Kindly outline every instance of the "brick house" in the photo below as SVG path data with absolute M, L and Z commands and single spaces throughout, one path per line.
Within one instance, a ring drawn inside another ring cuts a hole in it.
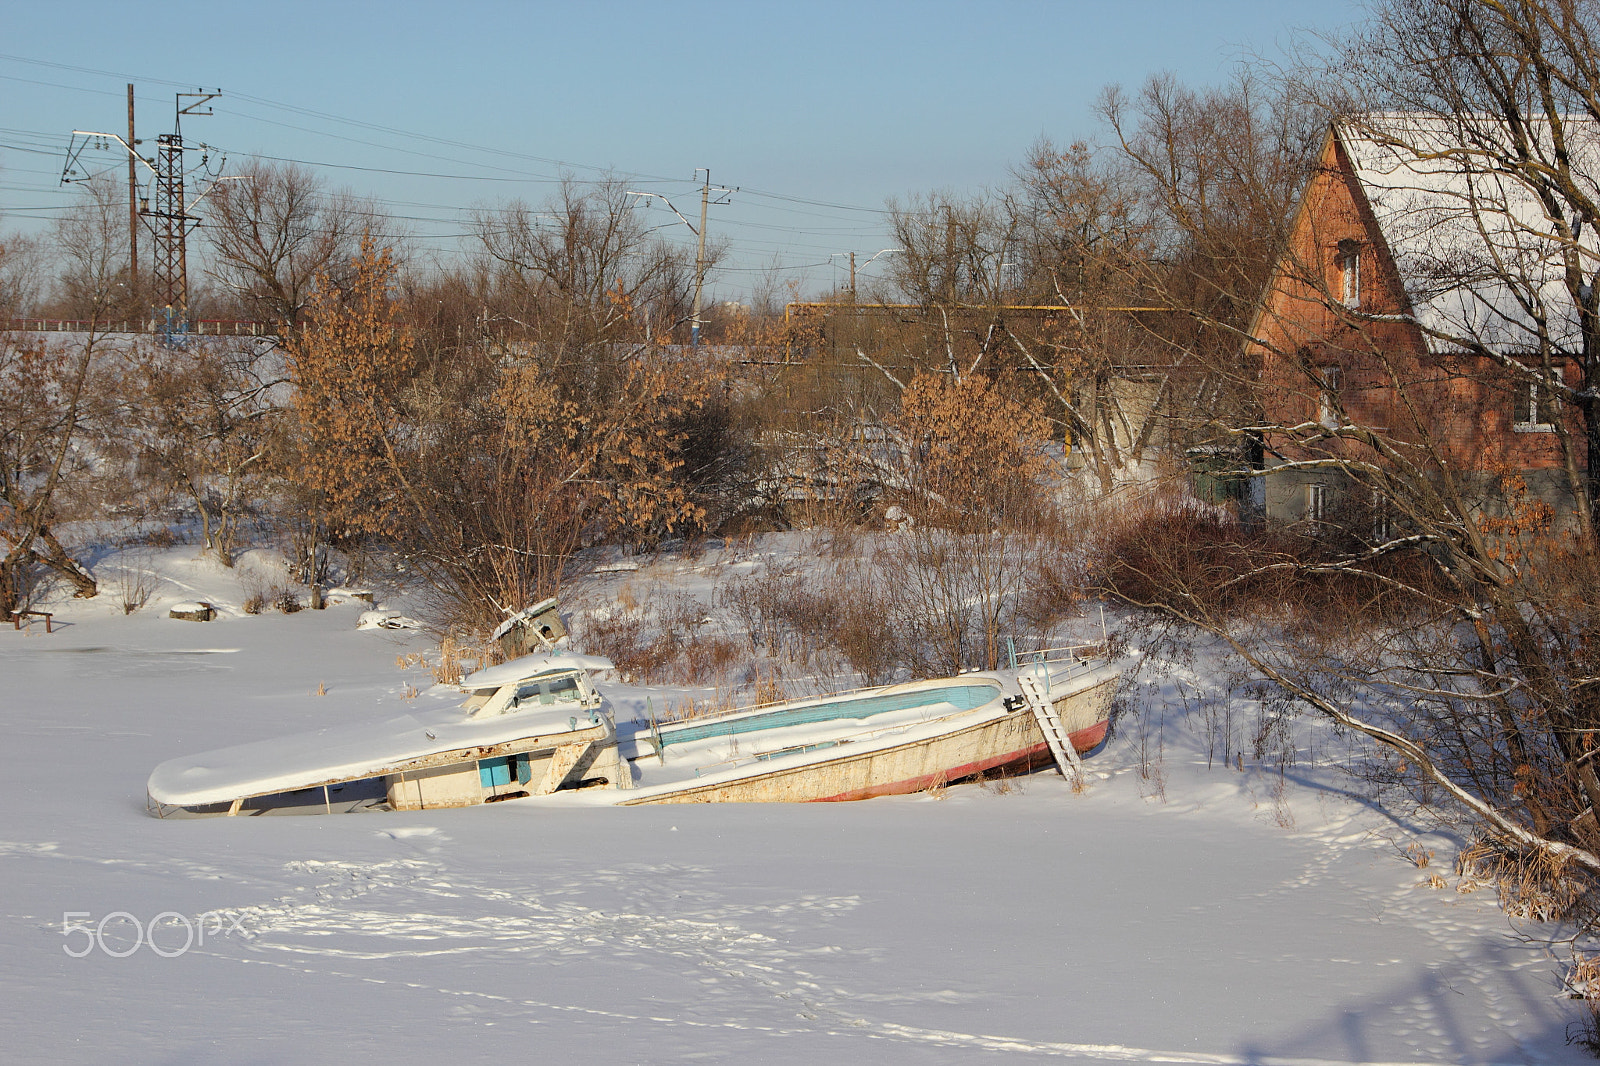
M 1354 482 L 1346 464 L 1387 452 L 1377 465 L 1446 485 L 1464 507 L 1482 512 L 1504 511 L 1507 487 L 1570 515 L 1585 468 L 1585 443 L 1575 404 L 1563 404 L 1559 383 L 1579 381 L 1578 365 L 1563 353 L 1580 350 L 1571 298 L 1565 291 L 1559 253 L 1536 199 L 1513 182 L 1480 172 L 1447 146 L 1440 124 L 1396 114 L 1331 127 L 1290 226 L 1289 240 L 1258 304 L 1243 353 L 1245 370 L 1258 380 L 1263 432 L 1261 508 L 1276 520 L 1323 522 L 1340 506 L 1371 511 L 1379 537 L 1388 535 L 1382 472 Z

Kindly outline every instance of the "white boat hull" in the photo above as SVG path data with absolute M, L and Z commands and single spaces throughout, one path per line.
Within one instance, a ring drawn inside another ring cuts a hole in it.
M 923 791 L 990 772 L 1024 772 L 1050 763 L 1053 758 L 1035 717 L 1024 710 L 988 715 L 944 732 L 845 754 L 839 749 L 802 763 L 704 783 L 637 788 L 634 793 L 617 801 L 619 805 L 724 802 L 839 802 Z M 1051 700 L 1075 749 L 1082 754 L 1093 750 L 1105 739 L 1117 672 L 1107 669 L 1089 676 L 1088 683 Z

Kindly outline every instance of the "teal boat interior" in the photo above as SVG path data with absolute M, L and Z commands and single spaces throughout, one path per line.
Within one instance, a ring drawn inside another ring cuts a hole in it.
M 959 683 L 885 694 L 866 694 L 794 706 L 787 706 L 730 717 L 723 717 L 711 722 L 662 725 L 659 730 L 659 742 L 662 747 L 736 735 L 839 720 L 862 720 L 886 713 L 911 709 L 925 705 L 953 705 L 957 711 L 973 710 L 999 697 L 1003 693 L 998 683 Z

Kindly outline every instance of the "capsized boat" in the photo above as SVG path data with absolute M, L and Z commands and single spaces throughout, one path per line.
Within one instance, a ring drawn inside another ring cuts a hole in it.
M 147 788 L 151 810 L 159 814 L 245 814 L 372 809 L 414 810 L 502 801 L 612 804 L 841 801 L 915 792 L 993 772 L 1023 772 L 1055 762 L 1066 773 L 1076 773 L 1078 756 L 1103 742 L 1120 667 L 1064 648 L 1059 656 L 1040 655 L 1029 665 L 785 701 L 664 724 L 639 712 L 621 715 L 594 687 L 592 674 L 611 668 L 608 659 L 553 652 L 521 657 L 464 678 L 466 714 L 406 715 L 375 726 L 325 730 L 173 760 L 156 768 Z

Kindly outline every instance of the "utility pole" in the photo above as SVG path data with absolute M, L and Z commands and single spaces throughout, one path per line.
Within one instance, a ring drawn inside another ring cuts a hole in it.
M 695 286 L 691 324 L 691 347 L 695 348 L 699 346 L 702 322 L 703 288 L 706 265 L 706 231 L 711 187 L 708 168 L 696 168 L 696 174 L 704 169 L 705 177 L 702 187 L 702 203 L 698 228 L 673 205 L 670 199 L 659 193 L 640 191 L 627 191 L 625 195 L 662 201 L 690 231 L 696 234 L 698 241 L 695 276 Z M 731 188 L 715 186 L 719 193 L 730 194 L 739 191 L 737 187 Z M 723 205 L 729 202 L 725 197 L 719 197 L 715 204 Z
M 702 202 L 698 234 L 698 250 L 697 254 L 695 291 L 692 311 L 691 348 L 699 348 L 702 319 L 702 300 L 705 264 L 706 229 L 710 187 L 709 176 L 709 168 L 704 168 L 705 178 L 702 188 Z
M 129 293 L 136 298 L 139 290 L 138 268 L 139 264 L 138 248 L 139 208 L 137 173 L 137 158 L 130 150 L 127 166 L 129 205 Z M 135 116 L 134 83 L 127 83 L 127 116 L 128 126 L 127 143 L 130 147 L 138 144 L 135 135 Z
M 851 304 L 857 303 L 858 282 L 858 270 L 857 253 L 853 250 L 846 253 L 831 253 L 829 257 L 830 263 L 834 258 L 847 256 L 849 264 L 848 289 L 849 300 Z M 862 267 L 869 266 L 881 256 L 903 252 L 901 248 L 887 248 L 880 250 L 858 265 Z

